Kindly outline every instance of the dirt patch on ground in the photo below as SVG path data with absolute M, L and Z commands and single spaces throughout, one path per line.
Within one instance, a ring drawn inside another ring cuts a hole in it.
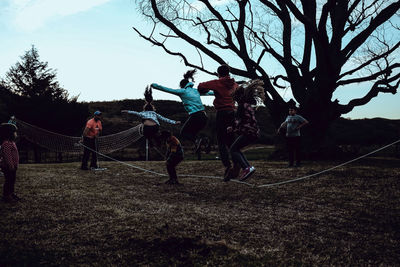
M 164 185 L 166 177 L 144 172 L 127 165 L 111 162 L 101 163 L 107 169 L 103 171 L 80 171 L 79 163 L 57 164 L 21 165 L 15 190 L 24 200 L 16 204 L 0 203 L 0 265 L 149 265 L 153 266 L 180 265 L 242 266 L 247 265 L 400 265 L 400 160 L 372 158 L 346 166 L 307 180 L 269 188 L 258 188 L 232 182 L 226 183 L 217 178 L 180 177 L 181 186 Z M 282 181 L 314 173 L 333 166 L 335 162 L 307 162 L 302 168 L 288 169 L 284 162 L 253 161 L 258 172 L 247 182 L 258 185 Z M 178 174 L 220 176 L 223 171 L 220 161 L 186 161 L 178 166 Z M 143 168 L 165 174 L 164 162 L 125 162 Z

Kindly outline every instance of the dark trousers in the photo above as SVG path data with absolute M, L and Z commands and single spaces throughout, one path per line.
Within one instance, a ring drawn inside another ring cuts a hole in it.
M 300 158 L 301 160 L 300 153 L 300 148 L 301 140 L 300 136 L 296 136 L 292 137 L 286 137 L 287 141 L 288 157 L 289 161 L 289 165 L 293 165 L 294 161 L 295 158 L 296 160 L 296 164 L 300 164 Z
M 200 111 L 190 115 L 188 119 L 185 122 L 181 129 L 180 134 L 180 138 L 190 140 L 194 142 L 198 133 L 206 126 L 208 119 L 207 115 L 204 111 Z
M 167 171 L 171 180 L 177 180 L 176 167 L 183 159 L 183 155 L 181 154 L 171 153 L 168 157 L 166 161 L 166 163 Z
M 13 170 L 13 171 L 2 169 L 3 172 L 5 180 L 3 188 L 3 196 L 5 197 L 9 196 L 14 193 L 15 184 L 16 178 L 16 170 Z
M 233 144 L 231 145 L 230 150 L 232 161 L 236 164 L 237 164 L 243 169 L 244 169 L 251 166 L 250 165 L 245 156 L 240 150 L 241 149 L 247 146 L 255 141 L 257 139 L 250 136 L 240 135 L 241 136 L 237 137 Z
M 150 145 L 152 145 L 152 140 L 155 141 L 158 147 L 160 142 L 158 132 L 159 134 L 159 125 L 155 124 L 157 125 L 147 126 L 149 125 L 143 125 L 143 134 L 145 137 L 145 138 L 149 140 Z
M 221 111 L 217 111 L 216 116 L 216 125 L 217 137 L 217 141 L 220 157 L 222 162 L 225 167 L 230 167 L 231 163 L 229 159 L 229 153 L 228 148 L 233 144 L 234 138 L 234 132 L 228 133 L 226 129 L 230 126 L 231 128 L 234 124 L 234 110 L 223 110 Z
M 97 152 L 96 143 L 96 138 L 92 138 L 84 137 L 83 142 L 83 144 L 86 146 L 85 148 L 84 146 L 84 152 L 82 160 L 82 167 L 85 168 L 87 167 L 88 159 L 89 161 L 90 154 L 92 154 L 90 167 L 97 168 L 97 155 L 96 150 Z M 92 150 L 90 150 L 87 148 L 86 147 L 88 147 Z

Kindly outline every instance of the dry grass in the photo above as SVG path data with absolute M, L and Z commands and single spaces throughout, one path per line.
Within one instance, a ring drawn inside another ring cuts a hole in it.
M 126 266 L 139 265 L 162 266 L 168 265 L 209 266 L 329 265 L 352 266 L 373 265 L 400 265 L 400 160 L 375 158 L 341 168 L 312 179 L 271 188 L 254 188 L 232 182 L 226 183 L 219 180 L 203 178 L 181 178 L 182 186 L 163 185 L 166 178 L 142 172 L 115 162 L 102 163 L 105 171 L 79 171 L 79 163 L 42 165 L 21 165 L 15 190 L 25 200 L 15 204 L 0 203 L 0 265 L 12 266 L 19 265 L 91 265 L 98 266 L 113 265 Z M 287 169 L 284 162 L 254 161 L 258 173 L 248 180 L 259 185 L 288 179 L 319 171 L 335 164 L 310 162 L 298 169 Z M 185 161 L 178 167 L 178 173 L 220 175 L 223 171 L 219 161 Z M 163 162 L 131 162 L 136 165 L 165 173 Z

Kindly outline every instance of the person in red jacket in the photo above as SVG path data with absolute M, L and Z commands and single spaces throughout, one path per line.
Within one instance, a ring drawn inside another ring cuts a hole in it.
M 0 136 L 1 142 L 0 155 L 0 159 L 1 169 L 4 175 L 5 180 L 3 188 L 3 200 L 8 203 L 13 202 L 19 201 L 20 199 L 14 192 L 15 185 L 16 179 L 16 173 L 18 168 L 19 160 L 19 155 L 17 147 L 15 142 L 17 135 L 17 128 L 14 124 L 8 123 L 4 123 L 0 125 Z
M 232 144 L 234 140 L 234 134 L 226 132 L 228 127 L 233 127 L 234 123 L 234 117 L 235 105 L 232 96 L 233 92 L 237 89 L 238 85 L 233 78 L 230 77 L 230 69 L 228 65 L 221 65 L 217 70 L 219 79 L 209 81 L 198 84 L 198 90 L 200 94 L 204 94 L 211 90 L 214 92 L 215 98 L 213 104 L 216 110 L 216 122 L 217 140 L 220 157 L 225 169 L 224 177 L 228 174 L 232 167 L 229 157 L 229 148 Z

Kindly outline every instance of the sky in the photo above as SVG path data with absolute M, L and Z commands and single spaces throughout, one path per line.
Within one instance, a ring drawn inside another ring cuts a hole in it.
M 57 71 L 57 79 L 62 87 L 68 91 L 70 96 L 79 96 L 78 101 L 106 101 L 143 98 L 143 93 L 146 85 L 155 82 L 171 88 L 177 88 L 183 73 L 188 69 L 179 58 L 166 54 L 160 47 L 155 47 L 140 37 L 132 28 L 133 26 L 148 32 L 151 25 L 138 14 L 134 0 L 0 0 L 0 78 L 3 78 L 8 70 L 19 61 L 21 56 L 34 45 L 39 52 L 40 60 L 48 62 L 49 67 Z M 395 95 L 389 94 L 381 94 L 366 105 L 355 109 L 343 117 L 354 119 L 380 117 L 392 119 L 400 119 L 400 92 Z M 341 103 L 346 103 L 354 97 L 362 97 L 368 88 L 356 87 L 341 89 L 335 93 L 334 98 L 338 98 Z M 180 101 L 178 97 L 154 90 L 153 95 L 154 99 L 164 99 Z M 216 77 L 203 73 L 197 73 L 196 82 L 213 79 Z M 203 103 L 207 105 L 212 105 L 213 97 L 202 97 Z M 290 100 L 291 94 L 287 92 L 283 95 L 286 100 Z

